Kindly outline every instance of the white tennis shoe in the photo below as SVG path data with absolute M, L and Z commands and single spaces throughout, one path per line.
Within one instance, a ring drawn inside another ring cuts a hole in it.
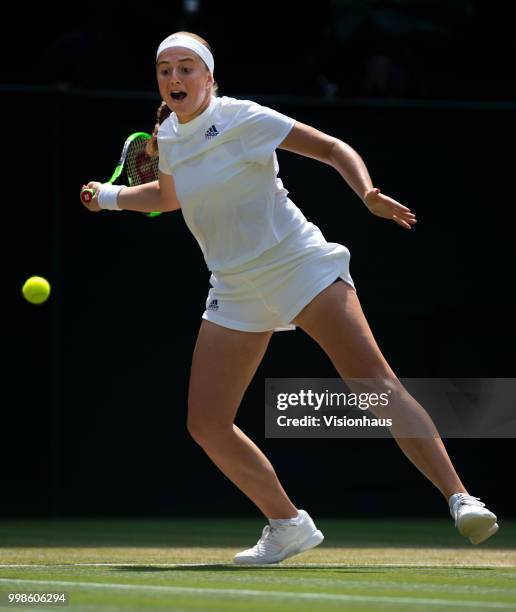
M 450 512 L 455 521 L 455 525 L 460 533 L 469 539 L 472 544 L 479 544 L 486 540 L 497 532 L 499 528 L 496 515 L 487 509 L 484 503 L 478 498 L 463 493 L 459 493 L 451 496 L 449 500 Z
M 277 563 L 285 559 L 312 548 L 321 543 L 324 539 L 322 532 L 317 529 L 313 521 L 306 511 L 300 510 L 297 518 L 290 521 L 285 520 L 275 524 L 265 526 L 261 536 L 256 545 L 235 555 L 234 560 L 235 564 L 247 565 L 270 564 Z

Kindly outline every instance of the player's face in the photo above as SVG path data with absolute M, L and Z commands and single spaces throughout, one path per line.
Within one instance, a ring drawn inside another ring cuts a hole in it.
M 157 62 L 157 77 L 160 94 L 170 109 L 175 112 L 180 123 L 186 123 L 200 114 L 208 107 L 211 97 L 211 87 L 213 83 L 213 78 L 211 74 L 206 68 L 203 62 L 194 52 L 182 47 L 175 47 L 164 50 L 159 56 Z

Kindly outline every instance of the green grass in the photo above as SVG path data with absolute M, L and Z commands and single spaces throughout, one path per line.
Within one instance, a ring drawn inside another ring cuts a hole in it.
M 451 520 L 398 521 L 394 520 L 321 520 L 317 522 L 327 538 L 322 546 L 276 566 L 252 568 L 238 567 L 230 563 L 235 552 L 254 543 L 263 527 L 263 521 L 241 519 L 91 520 L 0 521 L 0 610 L 56 610 L 43 604 L 24 607 L 6 603 L 6 592 L 67 592 L 70 602 L 63 610 L 90 611 L 241 611 L 252 612 L 383 611 L 516 610 L 516 523 L 504 522 L 499 533 L 483 545 L 474 548 L 456 533 Z

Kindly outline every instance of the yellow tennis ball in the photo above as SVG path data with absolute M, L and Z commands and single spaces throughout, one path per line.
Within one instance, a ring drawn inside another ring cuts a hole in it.
M 50 292 L 50 284 L 44 277 L 34 276 L 26 280 L 22 288 L 22 293 L 26 300 L 33 304 L 40 304 L 44 302 L 48 299 Z

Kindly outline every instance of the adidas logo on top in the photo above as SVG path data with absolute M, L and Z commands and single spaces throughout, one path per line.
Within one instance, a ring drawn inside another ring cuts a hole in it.
M 218 310 L 218 301 L 217 299 L 213 299 L 208 306 L 208 309 L 214 310 Z
M 214 124 L 205 132 L 205 138 L 206 140 L 211 139 L 220 134 Z

